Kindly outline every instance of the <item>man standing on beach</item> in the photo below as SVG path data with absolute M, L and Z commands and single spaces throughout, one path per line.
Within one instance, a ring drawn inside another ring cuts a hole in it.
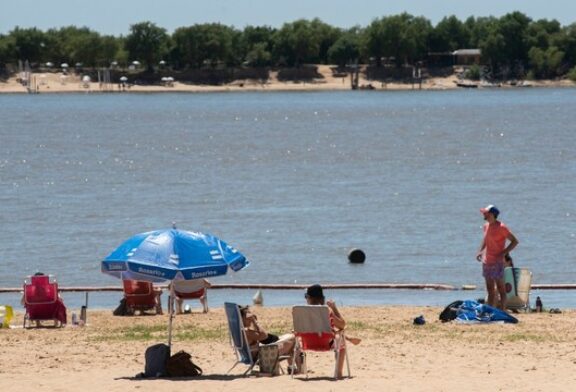
M 483 229 L 484 234 L 482 242 L 476 258 L 480 262 L 482 262 L 483 271 L 483 275 L 485 279 L 488 296 L 488 304 L 499 308 L 505 311 L 506 303 L 506 292 L 504 280 L 504 260 L 506 255 L 510 252 L 518 245 L 518 241 L 505 224 L 497 220 L 499 211 L 493 204 L 479 210 L 484 216 L 485 223 Z M 499 304 L 496 304 L 498 298 L 497 291 L 499 294 Z M 506 245 L 507 239 L 510 242 Z

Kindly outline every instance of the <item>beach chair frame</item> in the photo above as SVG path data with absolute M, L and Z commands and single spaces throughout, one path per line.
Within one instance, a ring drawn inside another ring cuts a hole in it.
M 338 364 L 341 355 L 345 355 L 348 378 L 351 377 L 349 358 L 344 331 L 334 332 L 331 326 L 330 319 L 330 314 L 328 306 L 322 305 L 299 305 L 292 308 L 293 324 L 294 333 L 296 337 L 296 344 L 293 357 L 293 364 L 296 363 L 296 355 L 303 352 L 303 369 L 305 369 L 305 375 L 308 379 L 307 355 L 306 351 L 314 351 L 321 352 L 334 351 L 335 357 L 334 378 L 337 378 Z M 331 335 L 334 342 L 333 347 L 313 348 L 307 347 L 305 340 L 311 334 L 316 334 L 320 336 L 324 334 Z M 294 377 L 294 371 L 291 376 Z
M 504 275 L 506 290 L 506 308 L 514 310 L 522 310 L 526 312 L 530 310 L 530 304 L 529 300 L 532 277 L 532 272 L 527 268 L 507 267 L 504 271 Z
M 185 293 L 175 290 L 175 300 L 178 301 L 190 300 L 194 299 L 201 300 L 203 299 L 205 301 L 201 301 L 203 308 L 203 313 L 208 313 L 209 310 L 208 305 L 208 288 L 203 288 L 196 291 L 189 293 Z
M 23 300 L 25 309 L 25 313 L 23 323 L 23 328 L 31 328 L 33 320 L 38 328 L 42 321 L 54 321 L 54 327 L 62 326 L 59 321 L 56 315 L 56 311 L 58 306 L 58 284 L 52 275 L 36 275 L 25 278 L 23 286 Z M 42 288 L 43 298 L 36 298 L 39 287 Z
M 230 342 L 234 350 L 237 359 L 233 366 L 229 369 L 227 373 L 230 373 L 238 364 L 242 363 L 250 367 L 243 373 L 245 375 L 252 372 L 254 367 L 258 361 L 254 361 L 243 324 L 241 313 L 237 304 L 226 302 L 224 306 L 228 324 L 230 336 Z
M 161 293 L 158 295 L 154 290 L 153 283 L 145 281 L 127 280 L 123 280 L 123 292 L 127 307 L 132 314 L 139 310 L 142 315 L 146 311 L 151 310 L 155 310 L 156 314 L 162 314 L 160 298 Z M 134 284 L 136 284 L 136 291 L 134 291 Z

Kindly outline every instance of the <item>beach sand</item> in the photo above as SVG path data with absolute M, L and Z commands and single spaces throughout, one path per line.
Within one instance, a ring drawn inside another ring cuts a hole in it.
M 236 360 L 229 343 L 226 319 L 222 308 L 213 308 L 205 315 L 194 304 L 193 313 L 176 316 L 174 323 L 173 353 L 183 349 L 193 355 L 193 361 L 204 370 L 204 375 L 194 379 L 135 379 L 135 375 L 144 370 L 144 351 L 150 345 L 166 341 L 168 316 L 113 317 L 110 311 L 88 311 L 88 326 L 82 327 L 23 329 L 18 327 L 0 330 L 1 353 L 0 360 L 0 390 L 13 391 L 213 391 L 381 391 L 572 391 L 576 381 L 576 329 L 576 311 L 569 310 L 559 314 L 540 313 L 518 314 L 520 324 L 462 325 L 451 323 L 443 324 L 438 321 L 439 308 L 425 307 L 357 307 L 340 309 L 349 322 L 348 335 L 363 338 L 361 345 L 348 347 L 353 378 L 336 381 L 331 380 L 333 369 L 333 355 L 329 353 L 312 353 L 308 355 L 309 378 L 282 375 L 274 377 L 243 376 L 246 367 L 240 364 L 228 375 L 228 370 Z M 273 332 L 285 332 L 291 329 L 290 308 L 254 308 L 261 325 Z M 428 320 L 424 326 L 413 326 L 412 319 L 421 314 Z M 11 322 L 14 327 L 22 324 L 22 313 Z
M 158 92 L 214 92 L 237 91 L 327 91 L 350 90 L 350 77 L 334 77 L 330 65 L 318 65 L 318 73 L 322 75 L 322 79 L 316 79 L 310 82 L 287 82 L 277 80 L 277 72 L 271 72 L 269 80 L 265 83 L 261 83 L 251 80 L 238 80 L 230 84 L 218 86 L 197 85 L 182 83 L 176 80 L 172 86 L 150 85 L 131 85 L 125 92 L 153 93 Z M 40 93 L 101 92 L 100 86 L 97 82 L 83 83 L 80 75 L 69 74 L 64 77 L 61 73 L 33 73 L 34 84 Z M 420 89 L 427 90 L 445 90 L 460 88 L 456 85 L 458 78 L 453 75 L 448 77 L 428 78 L 423 81 Z M 409 83 L 381 83 L 365 79 L 361 76 L 359 80 L 359 87 L 371 86 L 375 90 L 406 90 L 419 89 L 420 85 Z M 4 82 L 0 82 L 0 93 L 27 93 L 27 88 L 17 81 L 17 77 L 15 76 Z M 532 81 L 528 84 L 534 87 L 574 87 L 576 84 L 568 80 L 560 80 L 556 81 L 546 80 L 544 81 Z M 114 84 L 110 86 L 112 92 L 120 92 L 118 85 Z M 518 88 L 507 85 L 503 88 Z

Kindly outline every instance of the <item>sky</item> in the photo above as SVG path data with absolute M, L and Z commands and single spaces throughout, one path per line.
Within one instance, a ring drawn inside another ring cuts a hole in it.
M 73 25 L 79 27 L 85 26 L 102 34 L 125 35 L 129 33 L 130 25 L 141 22 L 150 21 L 172 33 L 177 28 L 196 24 L 217 22 L 240 29 L 249 25 L 278 27 L 301 18 L 310 19 L 317 17 L 324 22 L 336 27 L 347 28 L 355 25 L 366 26 L 375 18 L 407 12 L 416 16 L 424 16 L 435 24 L 445 16 L 454 15 L 463 20 L 470 16 L 501 16 L 509 12 L 521 11 L 533 19 L 557 19 L 563 26 L 576 22 L 576 0 L 394 0 L 217 0 L 100 0 L 96 1 L 82 0 L 29 0 L 21 2 L 5 0 L 0 8 L 0 34 L 8 33 L 17 26 L 25 28 L 36 27 L 42 30 Z

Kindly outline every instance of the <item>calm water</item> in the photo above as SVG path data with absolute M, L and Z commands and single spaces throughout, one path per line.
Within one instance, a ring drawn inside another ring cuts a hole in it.
M 483 285 L 479 266 L 474 257 L 481 238 L 482 219 L 478 208 L 493 202 L 521 242 L 514 254 L 516 265 L 533 269 L 535 283 L 574 283 L 576 232 L 576 89 L 523 89 L 495 91 L 405 92 L 364 92 L 65 95 L 0 95 L 0 287 L 20 287 L 23 277 L 39 270 L 57 275 L 61 285 L 114 285 L 120 283 L 100 272 L 100 260 L 133 233 L 169 227 L 174 220 L 179 228 L 214 233 L 243 252 L 253 263 L 247 270 L 214 280 L 218 282 L 308 283 L 315 282 L 417 282 Z M 344 302 L 443 304 L 457 293 L 375 291 L 338 293 Z M 348 265 L 347 252 L 356 246 L 368 254 L 365 266 Z M 576 307 L 572 293 L 544 293 L 559 305 Z M 269 303 L 283 304 L 302 295 L 293 292 L 287 295 L 268 293 Z M 119 294 L 94 296 L 96 305 L 112 306 Z M 253 293 L 215 291 L 216 301 L 230 295 L 249 300 Z

